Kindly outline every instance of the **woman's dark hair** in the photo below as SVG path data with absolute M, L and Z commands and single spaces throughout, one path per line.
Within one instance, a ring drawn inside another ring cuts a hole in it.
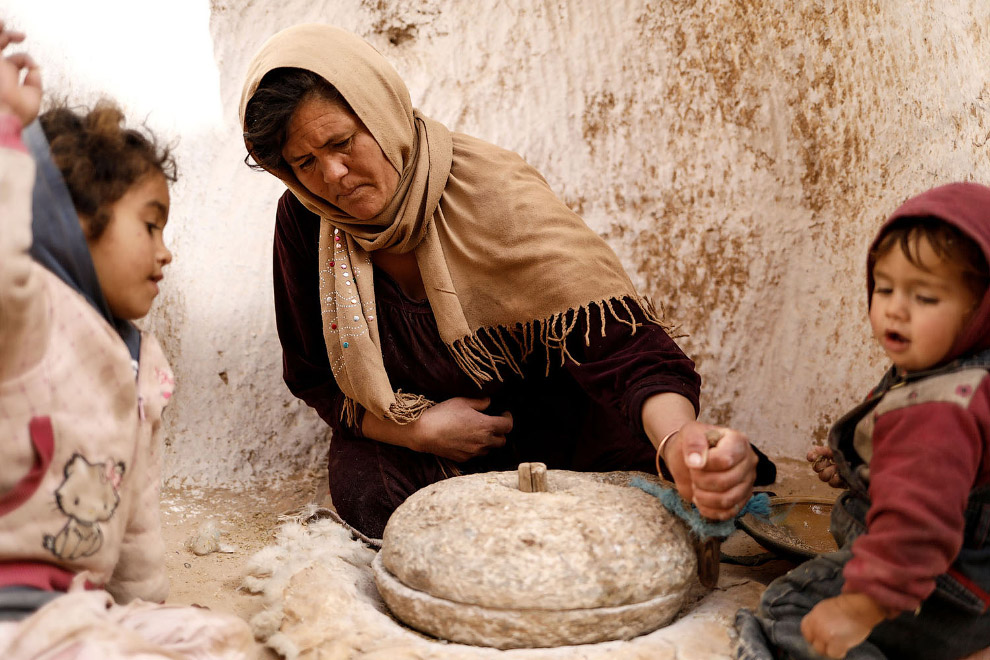
M 74 110 L 61 101 L 40 115 L 39 120 L 50 146 L 52 157 L 66 184 L 77 213 L 89 220 L 83 224 L 87 239 L 94 240 L 100 237 L 112 218 L 112 206 L 125 195 L 132 186 L 149 173 L 159 172 L 170 182 L 176 181 L 176 166 L 170 148 L 160 145 L 148 129 L 140 130 L 123 127 L 124 115 L 116 103 L 103 99 L 90 110 Z
M 349 112 L 354 112 L 336 88 L 321 76 L 305 69 L 284 67 L 271 70 L 263 78 L 245 107 L 244 130 L 243 136 L 249 152 L 244 161 L 251 168 L 278 172 L 288 170 L 289 166 L 282 156 L 282 150 L 287 139 L 288 125 L 295 111 L 301 102 L 313 96 L 339 104 Z
M 875 264 L 877 260 L 890 252 L 897 245 L 911 264 L 923 270 L 927 270 L 920 257 L 919 241 L 924 237 L 938 258 L 959 267 L 967 285 L 977 301 L 981 300 L 990 283 L 990 268 L 981 247 L 972 239 L 956 227 L 935 216 L 899 218 L 886 229 L 869 256 L 869 264 Z

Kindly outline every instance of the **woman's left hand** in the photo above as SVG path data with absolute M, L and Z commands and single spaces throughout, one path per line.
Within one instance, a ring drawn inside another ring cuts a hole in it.
M 686 501 L 693 502 L 701 515 L 713 520 L 726 520 L 735 517 L 750 498 L 755 480 L 758 458 L 751 448 L 747 437 L 740 431 L 691 421 L 683 425 L 680 429 L 667 443 L 663 457 L 673 477 L 679 493 Z M 715 430 L 723 434 L 714 446 L 710 447 L 705 434 L 711 430 Z

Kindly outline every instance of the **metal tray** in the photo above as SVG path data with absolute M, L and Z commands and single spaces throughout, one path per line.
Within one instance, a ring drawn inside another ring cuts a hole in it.
M 834 500 L 825 498 L 792 496 L 770 498 L 771 515 L 768 521 L 758 519 L 749 514 L 739 519 L 738 525 L 763 547 L 778 556 L 798 563 L 821 554 L 837 550 L 837 546 L 829 531 L 831 510 Z

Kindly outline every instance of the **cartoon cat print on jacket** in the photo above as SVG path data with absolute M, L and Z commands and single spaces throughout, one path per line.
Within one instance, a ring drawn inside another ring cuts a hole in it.
M 58 507 L 69 519 L 57 536 L 45 535 L 42 545 L 56 556 L 64 560 L 72 560 L 93 555 L 98 552 L 103 543 L 103 533 L 99 523 L 111 519 L 119 501 L 118 489 L 125 470 L 124 463 L 108 459 L 102 463 L 92 463 L 76 452 L 65 466 L 65 477 L 55 494 Z

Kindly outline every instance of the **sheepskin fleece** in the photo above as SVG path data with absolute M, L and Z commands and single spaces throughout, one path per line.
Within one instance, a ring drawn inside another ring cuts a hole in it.
M 673 660 L 677 658 L 731 659 L 735 638 L 731 623 L 739 607 L 755 607 L 764 586 L 754 581 L 723 579 L 716 590 L 706 594 L 699 586 L 680 616 L 671 625 L 632 640 L 546 649 L 501 650 L 441 642 L 423 636 L 398 624 L 389 614 L 376 589 L 370 565 L 376 551 L 351 537 L 350 532 L 330 518 L 303 522 L 309 517 L 305 514 L 281 524 L 274 544 L 261 550 L 249 561 L 243 587 L 264 597 L 265 608 L 250 621 L 256 636 L 288 660 L 617 660 Z

